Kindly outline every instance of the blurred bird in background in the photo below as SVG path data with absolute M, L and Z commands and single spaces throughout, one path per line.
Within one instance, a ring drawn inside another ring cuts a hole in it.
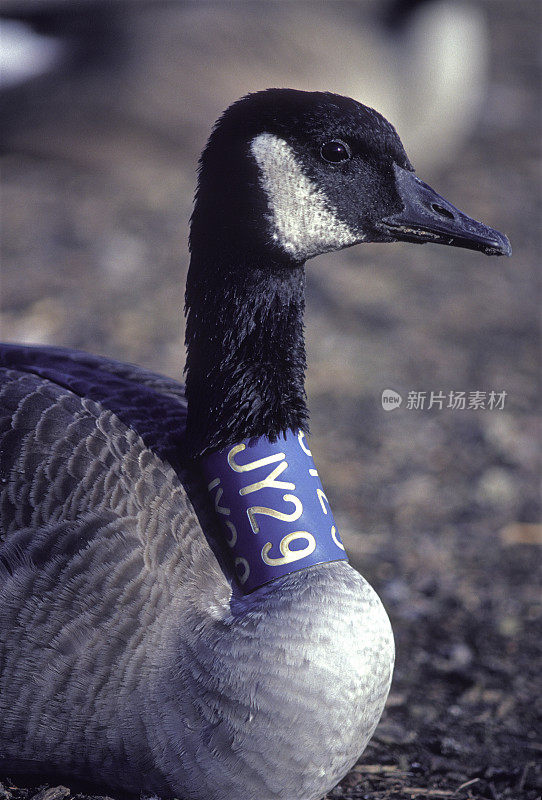
M 482 10 L 459 0 L 393 0 L 387 2 L 281 3 L 249 2 L 217 4 L 186 2 L 133 2 L 89 0 L 1 0 L 0 7 L 3 31 L 0 52 L 4 89 L 56 73 L 61 73 L 122 63 L 122 73 L 131 78 L 119 105 L 143 124 L 161 124 L 165 132 L 177 123 L 203 125 L 239 96 L 266 86 L 289 86 L 295 74 L 297 89 L 324 90 L 363 99 L 364 103 L 379 110 L 396 125 L 419 168 L 449 162 L 474 123 L 487 82 L 487 28 Z M 164 118 L 165 105 L 170 113 Z

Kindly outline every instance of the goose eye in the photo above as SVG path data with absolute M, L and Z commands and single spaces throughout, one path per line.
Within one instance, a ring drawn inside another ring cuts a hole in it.
M 343 142 L 339 140 L 333 140 L 322 144 L 320 150 L 320 154 L 323 160 L 329 163 L 338 163 L 344 161 L 349 160 L 351 156 L 351 152 L 348 146 Z

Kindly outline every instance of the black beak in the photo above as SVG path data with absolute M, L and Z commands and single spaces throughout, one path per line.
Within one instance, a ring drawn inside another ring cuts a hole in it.
M 382 219 L 382 227 L 393 240 L 403 240 L 418 243 L 431 242 L 476 250 L 489 255 L 511 255 L 511 247 L 508 238 L 503 234 L 471 218 L 464 214 L 435 192 L 432 188 L 417 178 L 414 173 L 406 170 L 394 164 L 397 190 L 404 206 L 401 211 Z

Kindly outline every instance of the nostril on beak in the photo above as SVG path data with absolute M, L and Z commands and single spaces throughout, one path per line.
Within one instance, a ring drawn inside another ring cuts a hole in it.
M 450 219 L 455 219 L 454 214 L 446 208 L 436 203 L 432 203 L 431 206 L 432 210 L 441 216 Z

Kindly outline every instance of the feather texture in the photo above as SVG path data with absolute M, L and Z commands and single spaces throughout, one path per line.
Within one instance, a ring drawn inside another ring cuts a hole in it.
M 364 580 L 345 564 L 333 563 L 287 576 L 245 598 L 228 579 L 203 532 L 215 529 L 210 508 L 191 472 L 182 467 L 177 448 L 182 445 L 186 407 L 181 385 L 137 368 L 61 350 L 6 346 L 1 352 L 1 460 L 2 588 L 0 599 L 0 767 L 27 772 L 50 770 L 136 791 L 144 790 L 187 798 L 320 798 L 323 784 L 331 786 L 348 769 L 371 734 L 388 690 L 393 660 L 392 634 L 380 601 Z

